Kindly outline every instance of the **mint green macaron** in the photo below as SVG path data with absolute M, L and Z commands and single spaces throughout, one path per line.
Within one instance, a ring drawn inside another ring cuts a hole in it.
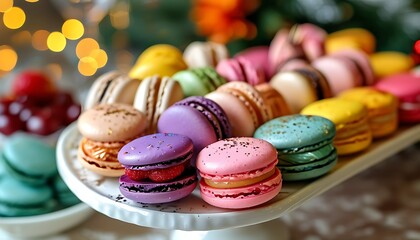
M 325 174 L 333 168 L 337 161 L 337 153 L 333 143 L 336 132 L 334 123 L 328 119 L 318 116 L 304 115 L 297 114 L 280 117 L 270 120 L 259 127 L 254 133 L 254 137 L 268 141 L 275 147 L 278 153 L 278 157 L 279 161 L 278 166 L 280 168 L 284 180 L 289 181 L 304 180 L 318 177 Z
M 215 90 L 220 86 L 227 82 L 225 79 L 217 73 L 215 69 L 211 67 L 203 67 L 201 68 L 196 68 L 180 71 L 174 74 L 172 78 L 180 83 L 182 89 L 185 97 L 194 96 L 203 96 Z

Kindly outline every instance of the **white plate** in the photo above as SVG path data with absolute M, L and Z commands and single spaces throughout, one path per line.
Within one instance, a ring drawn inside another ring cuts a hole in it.
M 61 232 L 71 228 L 81 223 L 93 214 L 94 210 L 84 203 L 80 203 L 73 206 L 57 211 L 46 214 L 23 217 L 0 217 L 0 239 L 11 238 L 11 239 L 32 237 L 30 238 L 43 237 Z
M 420 140 L 420 125 L 408 126 L 401 128 L 390 137 L 375 141 L 367 150 L 360 154 L 349 157 L 340 157 L 338 164 L 329 174 L 315 180 L 292 183 L 284 183 L 281 193 L 269 202 L 254 208 L 233 211 L 210 206 L 202 200 L 197 189 L 188 197 L 172 203 L 154 205 L 137 203 L 125 198 L 120 194 L 118 186 L 118 178 L 106 178 L 93 173 L 83 168 L 77 159 L 77 148 L 81 137 L 74 123 L 62 132 L 58 141 L 57 150 L 58 169 L 64 180 L 72 191 L 84 202 L 96 210 L 113 218 L 138 225 L 153 228 L 203 231 L 246 226 L 268 221 L 277 218 L 301 205 L 306 201 L 314 197 L 358 173 L 381 161 Z

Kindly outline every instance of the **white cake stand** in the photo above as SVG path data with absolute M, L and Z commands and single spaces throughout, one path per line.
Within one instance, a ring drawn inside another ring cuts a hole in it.
M 84 202 L 94 209 L 112 218 L 145 227 L 173 230 L 171 239 L 207 239 L 255 239 L 289 239 L 288 231 L 277 218 L 297 208 L 305 202 L 360 172 L 370 167 L 420 140 L 420 125 L 404 126 L 391 136 L 380 140 L 376 140 L 365 152 L 349 157 L 340 157 L 337 166 L 328 174 L 315 180 L 292 183 L 284 183 L 282 190 L 275 198 L 265 204 L 253 208 L 241 210 L 227 210 L 211 206 L 202 200 L 197 189 L 188 197 L 172 203 L 154 205 L 137 203 L 123 197 L 119 191 L 118 178 L 106 178 L 93 173 L 82 167 L 76 157 L 78 145 L 81 137 L 74 123 L 65 129 L 60 136 L 57 147 L 57 157 L 59 173 L 72 191 Z

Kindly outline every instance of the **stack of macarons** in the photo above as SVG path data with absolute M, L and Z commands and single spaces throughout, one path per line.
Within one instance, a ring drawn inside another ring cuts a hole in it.
M 55 148 L 30 135 L 24 134 L 15 134 L 6 140 L 3 146 L 0 157 L 0 217 L 14 217 L 38 215 L 55 211 L 81 202 L 69 189 L 58 174 L 55 156 Z

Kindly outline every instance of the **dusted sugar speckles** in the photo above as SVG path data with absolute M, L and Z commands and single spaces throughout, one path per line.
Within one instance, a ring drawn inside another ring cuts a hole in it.
M 331 142 L 336 133 L 334 123 L 327 119 L 322 117 L 309 115 L 304 115 L 294 114 L 273 119 L 264 124 L 257 129 L 253 137 L 264 139 L 274 145 L 278 150 L 303 147 L 315 144 L 320 142 L 319 139 L 324 139 L 327 141 Z

